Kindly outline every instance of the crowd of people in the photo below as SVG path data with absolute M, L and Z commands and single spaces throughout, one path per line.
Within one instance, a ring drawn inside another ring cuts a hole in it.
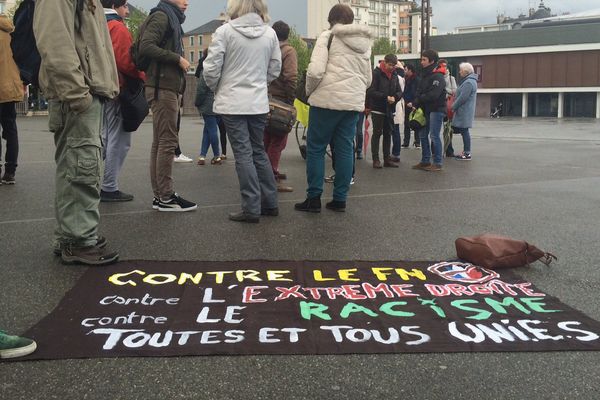
M 173 162 L 190 160 L 179 149 L 180 108 L 190 62 L 184 58 L 182 37 L 188 0 L 160 0 L 142 25 L 136 43 L 124 22 L 128 15 L 128 0 L 37 0 L 33 28 L 41 58 L 40 87 L 49 102 L 49 130 L 54 134 L 56 170 L 54 253 L 65 262 L 98 266 L 116 262 L 119 256 L 98 233 L 100 202 L 132 201 L 133 195 L 120 190 L 119 177 L 131 144 L 131 132 L 124 130 L 119 93 L 133 81 L 145 81 L 145 96 L 153 115 L 153 137 L 149 166 L 154 209 L 166 212 L 196 211 L 198 205 L 176 193 L 172 176 Z M 471 64 L 460 64 L 460 83 L 457 87 L 445 63 L 434 50 L 424 50 L 421 56 L 421 74 L 414 65 L 403 65 L 393 53 L 388 55 L 372 70 L 371 63 L 372 38 L 368 27 L 354 24 L 354 13 L 348 5 L 336 4 L 327 16 L 330 27 L 317 39 L 306 74 L 305 88 L 310 107 L 307 139 L 306 200 L 293 206 L 298 211 L 320 213 L 325 173 L 325 152 L 330 145 L 334 161 L 333 198 L 324 207 L 337 212 L 345 212 L 348 193 L 354 177 L 355 160 L 363 158 L 363 124 L 368 114 L 373 122 L 371 153 L 374 168 L 399 168 L 401 148 L 410 147 L 411 130 L 409 121 L 414 110 L 421 109 L 426 122 L 414 132 L 413 146 L 421 149 L 422 159 L 412 168 L 434 172 L 443 170 L 443 155 L 453 155 L 450 143 L 442 143 L 443 124 L 464 138 L 464 151 L 455 158 L 471 160 L 470 130 L 474 117 L 477 83 Z M 269 128 L 270 101 L 274 99 L 293 108 L 299 78 L 296 52 L 288 42 L 290 27 L 281 20 L 271 26 L 266 0 L 229 0 L 227 6 L 228 22 L 217 29 L 195 72 L 198 82 L 195 104 L 205 123 L 197 164 L 204 165 L 212 147 L 211 164 L 221 164 L 226 158 L 227 138 L 234 155 L 241 196 L 241 210 L 228 216 L 231 221 L 257 223 L 262 216 L 278 217 L 278 192 L 292 192 L 278 166 L 288 137 Z M 23 86 L 10 52 L 11 21 L 0 15 L 0 84 L 0 109 L 2 136 L 7 144 L 2 184 L 15 184 L 18 150 L 15 103 L 24 97 Z M 18 357 L 35 350 L 35 342 L 0 332 L 0 357 Z M 129 50 L 137 44 L 137 56 Z

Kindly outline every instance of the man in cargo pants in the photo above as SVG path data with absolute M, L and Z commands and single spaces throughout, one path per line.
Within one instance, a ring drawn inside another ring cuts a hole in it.
M 54 252 L 60 254 L 64 263 L 79 263 L 89 265 L 105 265 L 118 260 L 118 253 L 106 250 L 106 240 L 97 235 L 99 219 L 100 184 L 103 171 L 101 151 L 102 100 L 115 98 L 119 93 L 117 72 L 113 50 L 100 0 L 37 0 L 34 17 L 34 32 L 42 61 L 39 78 L 41 87 L 49 101 L 49 130 L 54 133 L 56 173 L 55 213 L 57 222 Z

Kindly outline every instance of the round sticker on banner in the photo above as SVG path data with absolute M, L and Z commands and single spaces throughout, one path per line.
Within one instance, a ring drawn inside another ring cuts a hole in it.
M 473 284 L 474 283 L 483 283 L 493 279 L 499 278 L 499 274 L 494 271 L 468 263 L 456 261 L 457 262 L 444 262 L 433 265 L 428 268 L 428 271 L 450 281 Z

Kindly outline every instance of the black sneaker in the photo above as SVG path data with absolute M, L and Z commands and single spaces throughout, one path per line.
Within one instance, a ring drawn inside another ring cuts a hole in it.
M 315 213 L 320 213 L 321 211 L 321 202 L 320 197 L 315 197 L 313 198 L 307 198 L 304 202 L 300 203 L 296 203 L 294 207 L 296 211 L 301 211 Z
M 107 239 L 106 238 L 102 236 L 98 236 L 96 244 L 97 247 L 102 248 L 106 247 L 107 243 Z M 55 246 L 53 252 L 55 256 L 61 256 L 62 252 L 63 249 L 67 247 L 67 246 L 60 244 L 56 245 Z
M 192 211 L 197 209 L 197 204 L 186 200 L 181 197 L 175 192 L 168 201 L 159 200 L 158 207 L 158 211 L 165 212 L 183 212 Z
M 346 202 L 344 201 L 339 201 L 333 200 L 327 203 L 326 204 L 326 208 L 333 211 L 340 212 L 345 212 L 346 208 Z
M 154 210 L 158 210 L 159 208 L 159 199 L 157 197 L 153 197 L 152 207 Z
M 108 192 L 101 190 L 100 195 L 100 201 L 103 202 L 123 202 L 132 201 L 135 197 L 132 195 L 118 190 L 113 192 Z
M 5 173 L 1 180 L 2 184 L 9 185 L 14 185 L 16 182 L 14 173 L 10 173 L 6 172 Z
M 109 251 L 105 248 L 101 248 L 96 245 L 82 248 L 76 248 L 69 246 L 61 251 L 62 260 L 64 264 L 81 264 L 93 266 L 100 266 L 112 264 L 118 261 L 119 255 L 118 253 Z

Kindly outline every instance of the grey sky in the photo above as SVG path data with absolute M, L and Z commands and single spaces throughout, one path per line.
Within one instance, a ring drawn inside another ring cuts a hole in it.
M 452 32 L 456 26 L 463 26 L 483 24 L 492 24 L 496 22 L 496 15 L 500 13 L 513 17 L 521 13 L 526 13 L 530 6 L 537 9 L 541 0 L 431 0 L 433 11 L 433 25 L 437 27 L 440 33 Z M 284 20 L 297 29 L 302 34 L 306 34 L 306 23 L 307 13 L 305 0 L 269 0 L 268 3 L 273 21 L 280 19 Z M 189 0 L 190 4 L 187 13 L 187 20 L 184 26 L 185 31 L 193 29 L 215 18 L 221 12 L 225 10 L 227 0 Z M 567 12 L 575 13 L 600 8 L 600 0 L 545 0 L 545 5 L 551 8 L 553 13 L 560 14 Z M 147 11 L 157 4 L 159 0 L 129 0 L 132 4 L 140 6 Z

